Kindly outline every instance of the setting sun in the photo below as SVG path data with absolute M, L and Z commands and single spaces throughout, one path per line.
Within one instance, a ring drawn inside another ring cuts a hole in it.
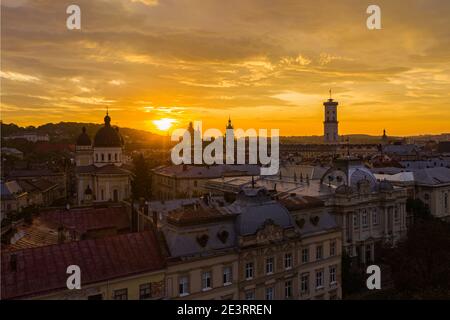
M 167 118 L 163 118 L 158 120 L 153 120 L 153 124 L 157 127 L 158 130 L 162 131 L 166 131 L 171 128 L 172 124 L 176 122 L 176 120 L 175 119 Z

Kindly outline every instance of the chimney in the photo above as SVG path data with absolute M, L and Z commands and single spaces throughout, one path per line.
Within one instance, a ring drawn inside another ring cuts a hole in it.
M 10 255 L 10 265 L 11 271 L 16 272 L 17 270 L 17 255 L 14 253 Z

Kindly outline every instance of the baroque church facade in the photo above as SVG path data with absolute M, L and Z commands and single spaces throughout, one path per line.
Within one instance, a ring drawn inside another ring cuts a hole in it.
M 111 119 L 108 112 L 104 118 L 104 126 L 99 129 L 92 142 L 84 127 L 76 142 L 76 153 L 75 158 L 76 164 L 77 204 L 84 205 L 101 202 L 118 202 L 126 199 L 130 197 L 131 172 L 126 167 L 123 163 L 123 139 L 119 132 L 119 128 L 111 126 Z

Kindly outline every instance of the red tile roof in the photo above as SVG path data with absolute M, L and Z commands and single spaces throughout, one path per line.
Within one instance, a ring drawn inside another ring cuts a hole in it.
M 1 299 L 23 298 L 66 289 L 66 283 L 68 275 L 66 271 L 69 265 L 78 265 L 81 270 L 81 286 L 126 276 L 164 269 L 164 258 L 161 252 L 157 238 L 153 231 L 137 232 L 99 239 L 74 242 L 27 249 L 11 252 L 2 252 L 1 267 Z M 15 253 L 17 260 L 17 267 L 15 272 L 11 267 L 11 257 Z
M 298 195 L 294 194 L 295 195 L 289 195 L 280 199 L 279 198 L 279 202 L 285 206 L 289 211 L 300 210 L 304 209 L 315 208 L 324 206 L 324 202 L 318 198 L 317 197 L 305 196 Z
M 63 225 L 67 229 L 73 230 L 80 234 L 83 234 L 88 231 L 93 230 L 97 230 L 110 228 L 114 228 L 118 230 L 128 229 L 130 226 L 128 215 L 124 207 L 91 208 L 77 208 L 68 210 L 55 210 L 41 213 L 41 220 L 58 225 Z
M 234 218 L 235 215 L 227 213 L 221 211 L 216 208 L 208 207 L 204 207 L 200 204 L 193 205 L 188 205 L 170 212 L 167 216 L 167 221 L 172 224 L 177 225 L 188 225 L 206 223 L 219 221 Z

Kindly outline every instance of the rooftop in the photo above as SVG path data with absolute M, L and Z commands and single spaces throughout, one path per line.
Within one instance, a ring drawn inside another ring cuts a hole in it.
M 128 229 L 130 225 L 127 213 L 125 207 L 118 207 L 98 208 L 91 207 L 87 208 L 76 208 L 68 210 L 62 209 L 45 212 L 41 213 L 41 219 L 44 221 L 59 227 L 61 225 L 67 229 L 76 231 L 77 233 L 81 235 L 91 230 L 95 230 L 113 228 L 120 230 Z
M 132 233 L 94 240 L 87 240 L 27 249 L 10 252 L 2 252 L 1 267 L 1 293 L 2 299 L 24 298 L 39 294 L 44 294 L 67 289 L 66 285 L 67 275 L 66 270 L 69 265 L 78 265 L 82 270 L 81 286 L 127 276 L 159 270 L 164 267 L 164 258 L 161 252 L 156 235 L 151 231 L 138 233 Z
M 306 209 L 322 207 L 324 206 L 324 201 L 316 197 L 298 195 L 296 194 L 290 194 L 279 199 L 279 202 L 285 206 L 289 211 Z
M 450 168 L 440 167 L 436 167 L 434 168 L 428 168 L 416 170 L 414 172 L 414 179 L 417 184 L 430 185 L 450 184 Z
M 175 176 L 178 178 L 209 178 L 207 179 L 218 178 L 224 176 L 231 176 L 260 175 L 260 167 L 257 165 L 244 164 L 240 165 L 229 165 L 223 164 L 221 165 L 214 165 L 210 166 L 204 165 L 173 165 L 154 169 L 155 174 L 171 176 Z
M 215 222 L 226 219 L 230 219 L 234 216 L 223 212 L 213 207 L 203 206 L 196 203 L 195 204 L 184 206 L 169 213 L 167 217 L 167 222 L 176 225 L 189 225 L 206 223 L 211 222 Z

